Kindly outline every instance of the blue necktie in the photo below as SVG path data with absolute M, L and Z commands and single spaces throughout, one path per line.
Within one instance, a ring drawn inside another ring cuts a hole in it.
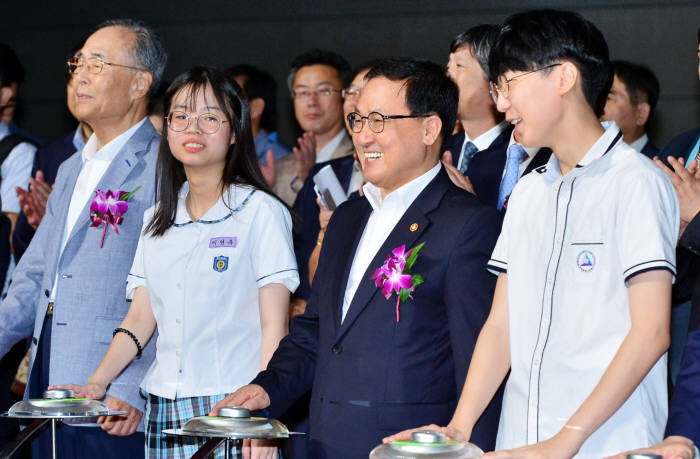
M 498 203 L 497 208 L 501 210 L 512 191 L 519 178 L 519 167 L 526 155 L 526 151 L 521 145 L 514 143 L 508 147 L 508 157 L 504 176 L 501 183 L 499 191 Z
M 474 156 L 479 150 L 477 146 L 471 141 L 467 141 L 459 166 L 459 169 L 462 174 L 466 173 L 468 167 L 471 160 Z

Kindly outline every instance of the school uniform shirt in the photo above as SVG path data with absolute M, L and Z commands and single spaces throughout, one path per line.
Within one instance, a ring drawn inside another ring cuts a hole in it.
M 298 285 L 299 280 L 292 242 L 292 225 L 289 212 L 280 202 L 262 191 L 246 186 L 232 185 L 212 208 L 198 221 L 191 221 L 184 202 L 190 188 L 186 182 L 180 191 L 174 225 L 160 238 L 142 233 L 127 281 L 127 298 L 132 298 L 136 288 L 142 286 L 147 288 L 158 331 L 156 346 L 156 356 L 140 387 L 148 393 L 169 399 L 229 393 L 251 381 L 260 370 L 261 332 L 258 289 L 270 283 L 281 283 L 292 293 Z M 155 206 L 144 213 L 144 230 L 153 215 Z
M 658 167 L 624 143 L 619 129 L 613 125 L 597 141 L 572 171 L 562 177 L 557 159 L 553 154 L 548 163 L 522 178 L 515 187 L 510 199 L 502 230 L 488 266 L 492 272 L 507 272 L 511 371 L 505 389 L 496 447 L 509 449 L 549 439 L 559 432 L 596 386 L 631 328 L 627 282 L 635 275 L 652 270 L 668 270 L 675 276 L 675 246 L 679 222 L 678 202 L 670 181 Z M 598 458 L 662 441 L 667 414 L 666 359 L 663 355 L 624 404 L 583 445 L 576 458 Z

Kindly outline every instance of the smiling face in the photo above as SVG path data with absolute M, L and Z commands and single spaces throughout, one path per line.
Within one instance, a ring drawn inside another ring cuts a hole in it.
M 306 98 L 298 97 L 294 99 L 294 105 L 295 117 L 304 131 L 312 132 L 318 136 L 333 134 L 334 136 L 343 126 L 343 113 L 341 91 L 342 83 L 336 69 L 327 65 L 318 64 L 301 67 L 296 74 L 292 86 L 295 91 L 310 91 L 310 96 Z M 318 90 L 332 88 L 331 95 L 325 96 L 313 92 Z
M 186 113 L 189 117 L 189 125 L 184 131 L 176 132 L 169 126 L 167 132 L 167 139 L 170 150 L 174 157 L 184 165 L 186 171 L 196 169 L 211 169 L 221 174 L 224 168 L 229 147 L 235 140 L 232 135 L 231 125 L 227 120 L 225 108 L 220 106 L 210 85 L 208 84 L 204 87 L 198 89 L 193 95 L 191 86 L 186 86 L 179 90 L 173 98 L 170 108 L 171 113 L 175 111 Z M 218 130 L 210 134 L 203 132 L 199 127 L 195 118 L 207 114 L 215 115 L 222 122 Z
M 448 75 L 458 87 L 459 93 L 458 118 L 461 120 L 466 120 L 483 118 L 493 112 L 493 102 L 490 96 L 487 76 L 476 59 L 472 55 L 469 46 L 463 46 L 450 54 L 447 66 L 447 71 Z
M 139 71 L 117 66 L 105 65 L 101 72 L 97 74 L 90 73 L 85 66 L 73 75 L 75 94 L 75 111 L 77 118 L 85 121 L 96 127 L 105 124 L 119 124 L 126 114 L 133 109 L 135 100 L 146 96 L 144 92 L 139 90 L 137 81 Z M 95 32 L 88 38 L 83 47 L 75 56 L 84 58 L 99 57 L 105 62 L 138 67 L 130 53 L 134 45 L 134 37 L 132 32 L 122 27 L 106 27 Z
M 435 115 L 424 118 L 393 119 L 385 120 L 383 132 L 379 133 L 372 132 L 365 119 L 362 131 L 358 133 L 353 133 L 353 140 L 362 168 L 364 177 L 370 182 L 381 189 L 384 196 L 426 172 L 437 164 L 439 151 L 439 136 L 441 125 L 439 118 Z M 409 115 L 410 111 L 405 102 L 404 81 L 392 81 L 383 77 L 377 77 L 370 80 L 363 89 L 356 106 L 356 111 L 365 117 L 371 112 L 378 112 L 384 115 Z
M 535 72 L 523 78 L 517 78 L 510 83 L 507 99 L 499 95 L 497 109 L 504 113 L 506 121 L 514 125 L 514 134 L 524 147 L 548 147 L 552 145 L 551 139 L 555 137 L 554 130 L 561 118 L 561 98 L 557 84 L 557 76 L 561 69 L 561 65 L 548 72 L 542 71 Z M 508 71 L 500 77 L 500 84 L 506 86 L 505 81 L 527 72 L 519 71 Z

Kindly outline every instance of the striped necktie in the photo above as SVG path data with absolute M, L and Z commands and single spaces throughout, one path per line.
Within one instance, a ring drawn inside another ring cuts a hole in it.
M 471 141 L 467 141 L 463 151 L 462 157 L 459 165 L 459 169 L 462 174 L 465 174 L 468 168 L 470 161 L 479 150 L 477 146 Z

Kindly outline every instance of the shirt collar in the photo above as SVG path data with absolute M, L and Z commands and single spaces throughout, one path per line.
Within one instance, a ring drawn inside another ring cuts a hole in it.
M 644 148 L 648 141 L 648 136 L 645 131 L 641 137 L 629 144 L 633 149 L 639 152 Z
M 476 139 L 471 140 L 465 130 L 465 138 L 464 145 L 470 141 L 475 144 L 479 151 L 485 150 L 494 142 L 507 126 L 509 122 L 502 121 L 485 132 L 477 137 Z
M 3 138 L 10 134 L 9 126 L 3 121 L 0 121 L 0 138 Z
M 363 187 L 363 191 L 366 198 L 374 210 L 381 209 L 384 204 L 388 201 L 400 204 L 406 210 L 415 199 L 423 190 L 435 177 L 439 173 L 441 165 L 439 161 L 435 166 L 420 176 L 405 184 L 390 193 L 384 198 L 382 198 L 380 189 L 368 181 Z
M 234 213 L 242 209 L 247 203 L 250 196 L 255 192 L 255 188 L 249 186 L 232 184 L 222 195 L 217 201 L 198 221 L 199 223 L 210 224 L 218 223 L 227 219 Z M 186 198 L 189 192 L 189 185 L 187 181 L 183 183 L 178 195 L 177 209 L 174 224 L 177 226 L 184 226 L 193 222 L 186 208 Z
M 575 178 L 586 170 L 588 166 L 594 163 L 601 158 L 617 144 L 620 142 L 622 135 L 615 122 L 603 124 L 603 126 L 606 130 L 587 152 L 575 167 L 566 175 Z M 559 162 L 555 154 L 551 154 L 544 178 L 547 183 L 554 186 L 562 177 L 560 166 Z
M 326 144 L 316 155 L 316 163 L 324 162 L 330 159 L 333 153 L 343 139 L 345 135 L 345 130 L 344 128 L 339 131 L 337 135 Z
M 76 151 L 80 151 L 84 148 L 86 139 L 84 137 L 82 131 L 82 126 L 83 125 L 79 124 L 75 132 L 73 137 L 72 142 L 76 149 Z
M 82 150 L 82 159 L 83 163 L 93 159 L 97 159 L 109 162 L 115 157 L 132 136 L 143 124 L 148 119 L 145 117 L 98 150 L 98 140 L 94 132 L 85 144 Z

